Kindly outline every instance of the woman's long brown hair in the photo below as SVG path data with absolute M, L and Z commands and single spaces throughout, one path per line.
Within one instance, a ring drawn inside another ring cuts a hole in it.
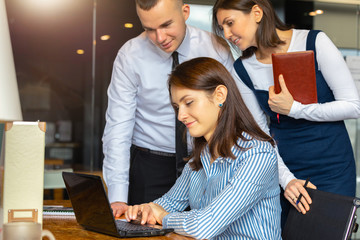
M 287 25 L 282 22 L 275 12 L 273 6 L 269 0 L 217 0 L 214 5 L 213 9 L 212 22 L 212 28 L 214 33 L 219 36 L 224 37 L 223 32 L 217 21 L 217 13 L 219 9 L 232 10 L 236 10 L 241 11 L 245 14 L 249 14 L 251 12 L 253 5 L 258 5 L 263 11 L 263 16 L 259 24 L 258 28 L 256 32 L 256 38 L 257 46 L 260 46 L 264 48 L 268 48 L 275 47 L 281 44 L 285 44 L 285 42 L 281 40 L 277 34 L 276 29 L 283 30 L 288 30 L 293 27 Z M 257 49 L 257 47 L 251 47 L 243 51 L 241 58 L 247 58 L 253 55 Z M 235 49 L 237 47 L 231 46 Z
M 275 141 L 261 129 L 255 121 L 252 115 L 246 106 L 242 98 L 235 82 L 231 75 L 223 65 L 215 59 L 204 57 L 200 57 L 182 63 L 173 70 L 169 78 L 168 85 L 171 100 L 171 90 L 172 86 L 183 87 L 194 90 L 201 90 L 206 92 L 210 97 L 218 85 L 224 85 L 228 91 L 226 99 L 220 111 L 217 126 L 208 144 L 204 137 L 195 137 L 193 141 L 193 151 L 189 159 L 194 158 L 190 165 L 194 170 L 199 170 L 202 166 L 200 159 L 200 155 L 206 145 L 209 144 L 209 149 L 212 156 L 216 153 L 223 157 L 228 157 L 235 158 L 231 151 L 232 146 L 238 142 L 236 141 L 240 138 L 245 141 L 248 140 L 242 135 L 243 131 L 247 133 L 252 137 L 256 139 L 270 142 L 274 147 Z M 176 114 L 177 118 L 177 111 L 174 107 Z

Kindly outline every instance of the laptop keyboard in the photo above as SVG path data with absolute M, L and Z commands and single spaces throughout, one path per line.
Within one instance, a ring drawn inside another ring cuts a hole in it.
M 121 230 L 122 231 L 133 232 L 151 230 L 157 230 L 157 229 L 150 227 L 138 224 L 131 223 L 124 221 L 120 220 L 116 220 L 116 226 L 119 231 Z

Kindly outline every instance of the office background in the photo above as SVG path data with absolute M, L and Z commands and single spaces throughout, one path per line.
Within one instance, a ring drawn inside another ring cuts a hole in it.
M 5 0 L 15 64 L 23 117 L 27 121 L 47 121 L 46 146 L 46 159 L 61 159 L 75 170 L 101 170 L 103 156 L 101 139 L 105 122 L 105 113 L 107 105 L 106 91 L 110 81 L 113 62 L 119 48 L 129 39 L 136 36 L 143 31 L 136 14 L 134 0 Z M 285 22 L 293 24 L 298 28 L 315 29 L 324 30 L 345 56 L 360 56 L 360 0 L 320 0 L 314 1 L 272 0 L 277 12 Z M 210 31 L 211 7 L 215 0 L 184 0 L 192 5 L 188 23 Z M 357 166 L 358 185 L 360 189 L 360 142 L 360 120 L 348 120 L 346 122 L 355 152 Z M 353 70 L 356 82 L 360 82 L 359 76 L 360 60 Z

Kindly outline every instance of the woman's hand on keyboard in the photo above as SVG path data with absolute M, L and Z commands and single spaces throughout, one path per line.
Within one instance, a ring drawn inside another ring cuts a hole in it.
M 139 205 L 131 206 L 130 205 L 125 213 L 125 217 L 127 221 L 136 220 L 140 220 L 141 224 L 147 224 L 145 223 L 152 224 L 162 224 L 162 220 L 168 213 L 159 205 L 151 202 L 151 203 Z
M 125 213 L 125 212 L 128 208 L 128 205 L 124 202 L 114 202 L 112 203 L 111 204 L 111 209 L 112 207 L 114 217 L 117 218 L 121 216 L 121 215 Z

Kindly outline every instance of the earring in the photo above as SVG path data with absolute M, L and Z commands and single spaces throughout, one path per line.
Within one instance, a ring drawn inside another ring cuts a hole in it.
M 223 104 L 221 102 L 219 105 L 219 108 L 222 108 Z

